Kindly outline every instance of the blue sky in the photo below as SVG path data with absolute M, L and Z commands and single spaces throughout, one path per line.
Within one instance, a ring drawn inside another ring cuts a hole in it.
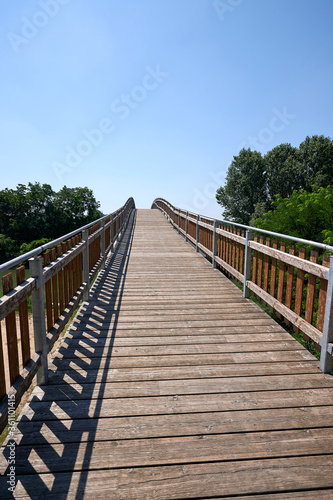
M 307 135 L 322 134 L 333 138 L 333 63 L 333 2 L 328 0 L 34 0 L 1 2 L 0 28 L 2 37 L 0 52 L 2 72 L 1 78 L 0 137 L 1 189 L 36 181 L 50 184 L 56 191 L 63 186 L 87 186 L 92 189 L 104 213 L 109 213 L 123 204 L 130 195 L 134 197 L 138 208 L 149 208 L 154 197 L 161 196 L 178 206 L 214 217 L 220 216 L 221 209 L 215 200 L 215 190 L 222 184 L 230 162 L 243 146 L 264 152 L 285 141 L 297 147 Z

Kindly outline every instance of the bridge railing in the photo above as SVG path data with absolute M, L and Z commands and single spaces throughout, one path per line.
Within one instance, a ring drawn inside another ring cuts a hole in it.
M 0 265 L 0 273 L 9 272 L 2 277 L 2 293 L 0 300 L 0 433 L 7 424 L 9 405 L 12 412 L 16 408 L 23 394 L 29 387 L 36 374 L 38 384 L 47 384 L 48 372 L 47 356 L 56 341 L 82 300 L 89 300 L 90 286 L 98 272 L 104 268 L 106 257 L 115 247 L 132 211 L 135 207 L 134 201 L 131 197 L 122 208 L 112 213 L 17 258 Z
M 230 221 L 212 219 L 177 208 L 164 199 L 156 198 L 151 207 L 161 210 L 176 229 L 212 262 L 213 266 L 219 268 L 242 284 L 244 298 L 249 298 L 251 291 L 281 318 L 297 332 L 302 332 L 306 341 L 313 340 L 318 351 L 320 351 L 320 369 L 327 374 L 332 372 L 333 323 L 333 247 L 320 243 L 238 224 Z

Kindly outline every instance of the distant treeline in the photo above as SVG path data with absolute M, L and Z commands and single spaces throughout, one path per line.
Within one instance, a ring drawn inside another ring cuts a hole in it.
M 328 137 L 316 135 L 305 139 L 297 149 L 289 144 L 282 144 L 263 155 L 259 152 L 248 149 L 243 149 L 234 158 L 228 169 L 225 185 L 217 190 L 216 199 L 223 208 L 223 217 L 233 221 L 295 236 L 322 241 L 329 244 L 333 244 L 333 188 L 333 151 L 333 141 Z
M 50 185 L 37 183 L 25 185 L 19 184 L 16 189 L 5 189 L 0 191 L 0 261 L 4 262 L 39 245 L 68 233 L 100 217 L 101 213 L 99 209 L 100 203 L 96 201 L 92 191 L 86 187 L 70 188 L 65 186 L 58 192 L 54 191 Z

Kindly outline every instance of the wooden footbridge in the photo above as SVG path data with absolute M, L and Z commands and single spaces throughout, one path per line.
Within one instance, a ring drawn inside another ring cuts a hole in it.
M 30 259 L 31 277 L 15 284 L 6 276 L 3 282 L 5 293 L 0 302 L 1 318 L 5 318 L 0 354 L 1 421 L 9 433 L 3 445 L 0 466 L 0 498 L 102 499 L 232 499 L 333 499 L 333 378 L 330 373 L 332 356 L 331 287 L 328 258 L 313 251 L 308 259 L 300 247 L 296 256 L 292 244 L 286 253 L 285 242 L 270 244 L 267 235 L 251 238 L 251 232 L 233 225 L 201 218 L 176 209 L 163 200 L 155 200 L 152 210 L 136 210 L 132 199 L 123 208 L 57 245 L 49 252 L 41 248 Z M 321 345 L 321 363 L 255 303 L 247 298 L 251 290 L 307 339 Z M 14 419 L 11 402 L 17 404 L 37 372 L 38 383 L 18 417 Z M 26 320 L 29 299 L 34 310 L 35 347 L 28 343 L 32 333 Z M 56 339 L 79 304 L 80 308 L 59 344 Z M 244 292 L 228 278 L 232 275 L 244 284 Z

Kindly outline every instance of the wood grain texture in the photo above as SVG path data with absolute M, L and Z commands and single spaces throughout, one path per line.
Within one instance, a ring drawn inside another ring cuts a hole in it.
M 242 297 L 242 292 L 175 231 L 158 210 L 139 210 L 127 228 L 120 244 L 93 285 L 90 303 L 84 302 L 50 362 L 50 384 L 35 389 L 21 413 L 15 434 L 17 459 L 17 497 L 60 498 L 170 499 L 183 498 L 265 498 L 274 500 L 293 498 L 329 498 L 333 487 L 333 377 L 320 373 L 317 360 L 257 306 Z M 237 264 L 239 272 L 244 270 L 240 232 L 229 233 L 224 226 L 221 230 L 236 237 L 231 244 L 221 232 L 219 255 L 227 262 Z M 276 282 L 281 271 L 273 260 L 270 272 L 268 258 L 257 252 L 255 276 L 260 271 L 264 285 L 272 294 L 284 292 L 283 279 L 269 288 L 269 271 Z M 63 302 L 77 283 L 73 261 L 59 280 L 59 289 L 64 286 Z M 204 219 L 200 228 L 201 240 L 211 248 L 211 231 Z M 6 498 L 5 478 L 1 475 L 0 482 L 1 498 Z M 99 253 L 99 238 L 95 238 L 95 256 Z M 0 460 L 0 473 L 5 472 L 5 462 Z M 195 223 L 190 222 L 189 231 L 195 231 Z
M 16 318 L 15 311 L 13 311 L 5 318 L 7 347 L 8 359 L 9 371 L 10 385 L 14 384 L 13 383 L 19 375 L 19 359 L 18 350 L 17 333 Z M 9 294 L 13 289 L 13 277 L 11 273 L 10 273 L 2 277 L 2 286 L 4 294 Z

